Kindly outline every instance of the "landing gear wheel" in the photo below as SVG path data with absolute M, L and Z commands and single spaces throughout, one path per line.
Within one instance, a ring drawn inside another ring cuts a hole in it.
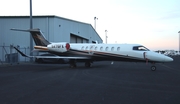
M 71 60 L 70 63 L 70 68 L 76 68 L 76 62 L 73 60 Z
M 90 67 L 91 65 L 91 63 L 89 62 L 85 62 L 85 67 Z
M 154 71 L 156 70 L 156 66 L 151 66 L 151 70 Z
M 76 68 L 76 64 L 70 64 L 70 68 Z

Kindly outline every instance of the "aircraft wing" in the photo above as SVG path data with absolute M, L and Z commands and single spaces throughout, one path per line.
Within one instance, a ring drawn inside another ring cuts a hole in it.
M 61 59 L 59 58 L 66 59 L 90 59 L 87 57 L 81 57 L 67 56 L 34 56 L 32 57 L 39 58 L 54 58 Z
M 58 55 L 50 56 L 30 56 L 25 54 L 15 47 L 14 47 L 23 57 L 36 58 L 54 58 L 61 59 L 59 58 L 66 59 L 91 59 L 88 57 L 82 57 L 78 56 L 80 57 L 72 56 L 56 56 Z

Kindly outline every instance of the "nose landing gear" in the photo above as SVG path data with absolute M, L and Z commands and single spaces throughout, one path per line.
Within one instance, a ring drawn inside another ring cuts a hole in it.
M 151 66 L 151 70 L 154 71 L 156 71 L 156 66 L 152 65 L 154 66 Z
M 153 71 L 157 71 L 156 70 L 155 62 L 152 62 L 151 70 Z
M 147 53 L 145 52 L 144 51 L 143 56 L 146 62 L 147 65 L 148 63 Z M 151 70 L 154 71 L 156 70 L 156 66 L 154 64 L 156 63 L 152 62 L 153 65 L 151 66 Z

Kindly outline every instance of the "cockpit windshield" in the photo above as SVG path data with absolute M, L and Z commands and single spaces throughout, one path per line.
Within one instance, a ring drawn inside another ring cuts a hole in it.
M 133 50 L 140 51 L 148 51 L 150 50 L 143 46 L 135 46 L 134 45 Z

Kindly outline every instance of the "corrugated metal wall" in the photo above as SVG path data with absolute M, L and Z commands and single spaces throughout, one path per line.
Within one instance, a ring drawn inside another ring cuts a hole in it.
M 33 28 L 40 28 L 46 38 L 51 42 L 75 42 L 82 43 L 96 41 L 96 40 L 100 43 L 102 43 L 102 40 L 90 24 L 80 22 L 68 19 L 55 16 L 33 16 Z M 5 57 L 4 59 L 5 54 L 10 53 L 10 51 L 5 52 L 4 48 L 2 47 L 8 46 L 6 47 L 7 49 L 5 50 L 9 50 L 8 47 L 9 46 L 10 48 L 10 45 L 17 46 L 24 52 L 29 55 L 30 53 L 29 47 L 30 39 L 30 33 L 24 32 L 14 31 L 10 30 L 11 28 L 24 29 L 29 29 L 30 27 L 30 21 L 28 16 L 0 16 L 0 50 L 1 48 L 0 55 L 0 59 L 1 61 L 5 61 Z M 20 56 L 19 61 L 27 61 L 29 60 L 22 57 L 21 58 Z M 71 37 L 71 34 L 73 34 L 78 37 L 76 37 Z M 76 38 L 76 41 L 72 39 L 74 38 L 75 39 Z M 14 49 L 13 52 L 16 52 Z

